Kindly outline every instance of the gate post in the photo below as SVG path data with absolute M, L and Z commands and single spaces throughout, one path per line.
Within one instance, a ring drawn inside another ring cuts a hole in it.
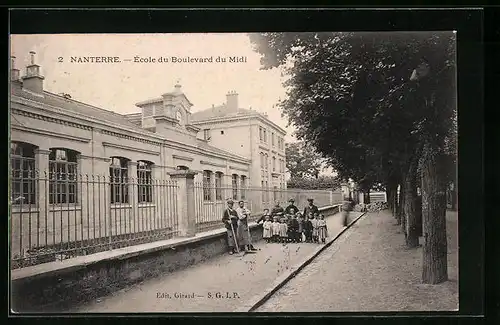
M 196 172 L 189 170 L 181 170 L 175 172 L 169 173 L 171 179 L 176 181 L 178 190 L 177 197 L 177 209 L 179 225 L 179 235 L 182 237 L 194 237 L 196 233 L 195 197 L 194 194 L 194 177 Z

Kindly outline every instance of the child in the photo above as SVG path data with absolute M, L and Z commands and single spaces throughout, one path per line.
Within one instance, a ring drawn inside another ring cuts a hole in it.
M 271 216 L 267 215 L 265 216 L 265 220 L 263 224 L 263 237 L 266 241 L 268 243 L 270 242 L 272 235 L 272 224 L 273 224 L 270 219 L 270 217 Z
M 297 238 L 298 242 L 300 242 L 304 241 L 303 235 L 304 233 L 304 219 L 300 212 L 295 215 L 298 217 L 298 221 Z
M 274 218 L 273 224 L 272 222 L 271 228 L 272 242 L 279 242 L 280 230 L 280 224 L 276 215 Z
M 308 215 L 310 216 L 306 216 L 306 219 L 304 223 L 304 230 L 305 238 L 307 243 L 311 243 L 312 241 L 312 236 L 313 226 L 311 220 L 312 215 Z
M 292 228 L 292 241 L 293 243 L 297 243 L 300 242 L 299 237 L 299 223 L 295 214 L 294 216 L 292 216 L 291 224 Z
M 287 215 L 287 221 L 286 219 L 287 227 L 287 242 L 293 242 L 294 237 L 294 233 L 293 216 L 291 215 Z
M 264 211 L 263 215 L 257 220 L 258 225 L 260 222 L 264 222 L 266 221 L 266 217 L 269 216 L 270 216 L 269 209 L 266 208 L 262 211 Z
M 320 220 L 318 220 L 318 239 L 323 243 L 325 243 L 328 236 L 326 220 L 325 222 L 324 217 L 325 219 L 324 215 L 321 214 L 320 216 Z
M 288 234 L 288 229 L 286 221 L 286 218 L 284 218 L 281 221 L 280 225 L 279 223 L 279 230 L 280 242 L 282 243 L 286 243 L 288 239 L 287 232 Z
M 312 242 L 317 243 L 318 243 L 318 216 L 316 212 L 312 217 L 311 219 L 312 229 Z

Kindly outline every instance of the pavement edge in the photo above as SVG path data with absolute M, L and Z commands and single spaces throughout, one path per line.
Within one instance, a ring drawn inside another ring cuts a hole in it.
M 279 277 L 270 288 L 266 290 L 264 295 L 259 294 L 259 295 L 251 299 L 249 303 L 235 311 L 238 312 L 252 312 L 259 307 L 266 301 L 276 292 L 282 287 L 291 279 L 297 275 L 302 269 L 308 265 L 322 252 L 333 244 L 337 239 L 360 219 L 368 213 L 364 212 L 359 216 L 352 221 L 338 233 L 329 241 L 314 252 L 311 255 L 298 265 L 293 268 L 292 267 L 292 271 Z

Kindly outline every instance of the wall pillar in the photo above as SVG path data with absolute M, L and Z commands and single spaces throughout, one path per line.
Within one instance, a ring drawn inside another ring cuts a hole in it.
M 127 166 L 128 168 L 128 178 L 126 181 L 128 184 L 128 193 L 129 199 L 128 203 L 131 207 L 129 216 L 125 211 L 130 211 L 127 209 L 121 212 L 125 215 L 125 222 L 134 225 L 139 218 L 139 182 L 137 170 L 138 163 L 133 161 L 129 161 Z M 147 220 L 146 224 L 150 226 L 146 229 L 151 229 L 150 224 L 152 220 Z M 153 193 L 152 195 L 154 203 L 154 192 L 157 189 L 153 187 Z M 142 215 L 143 217 L 147 216 L 149 217 L 149 213 L 143 213 Z M 153 170 L 151 173 L 153 179 Z M 151 217 L 148 219 L 152 219 Z
M 93 201 L 91 209 L 95 219 L 96 231 L 95 238 L 103 238 L 110 235 L 111 202 L 110 173 L 109 169 L 111 161 L 111 158 L 101 158 L 94 157 L 93 163 L 94 169 L 94 174 L 90 177 L 91 181 L 90 187 L 92 188 L 92 196 Z
M 93 238 L 94 224 L 95 223 L 92 204 L 95 204 L 93 199 L 94 195 L 92 187 L 92 178 L 93 158 L 88 156 L 78 155 L 77 158 L 77 188 L 76 205 L 81 207 L 80 214 L 81 221 L 75 227 L 83 227 L 83 232 L 78 228 L 77 235 L 77 240 L 83 233 L 83 239 Z
M 53 231 L 53 223 L 50 217 L 49 212 L 49 158 L 50 150 L 45 150 L 39 149 L 35 151 L 35 167 L 36 171 L 35 175 L 30 175 L 30 177 L 35 177 L 35 182 L 36 198 L 36 205 L 38 208 L 38 212 L 39 220 L 42 221 L 38 229 L 38 238 L 43 239 L 42 241 L 45 242 L 45 240 L 49 234 L 45 234 L 45 229 L 47 229 L 49 233 Z M 36 242 L 36 237 L 31 234 L 32 238 L 32 242 Z
M 172 180 L 177 181 L 177 209 L 179 230 L 179 235 L 182 237 L 191 237 L 195 236 L 196 230 L 195 200 L 194 193 L 194 180 L 195 172 L 188 170 L 169 173 Z

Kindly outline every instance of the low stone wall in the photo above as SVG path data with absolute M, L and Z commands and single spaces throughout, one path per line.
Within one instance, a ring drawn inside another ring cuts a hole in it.
M 227 252 L 225 229 L 219 229 L 188 238 L 182 238 L 128 247 L 74 258 L 59 262 L 52 262 L 11 271 L 11 310 L 16 313 L 45 312 L 60 312 L 67 311 L 79 304 L 108 295 L 116 291 L 144 280 L 162 275 L 209 259 Z M 262 225 L 252 224 L 250 228 L 253 242 L 257 242 L 262 239 Z M 339 211 L 339 205 L 319 209 L 326 215 L 333 215 Z

